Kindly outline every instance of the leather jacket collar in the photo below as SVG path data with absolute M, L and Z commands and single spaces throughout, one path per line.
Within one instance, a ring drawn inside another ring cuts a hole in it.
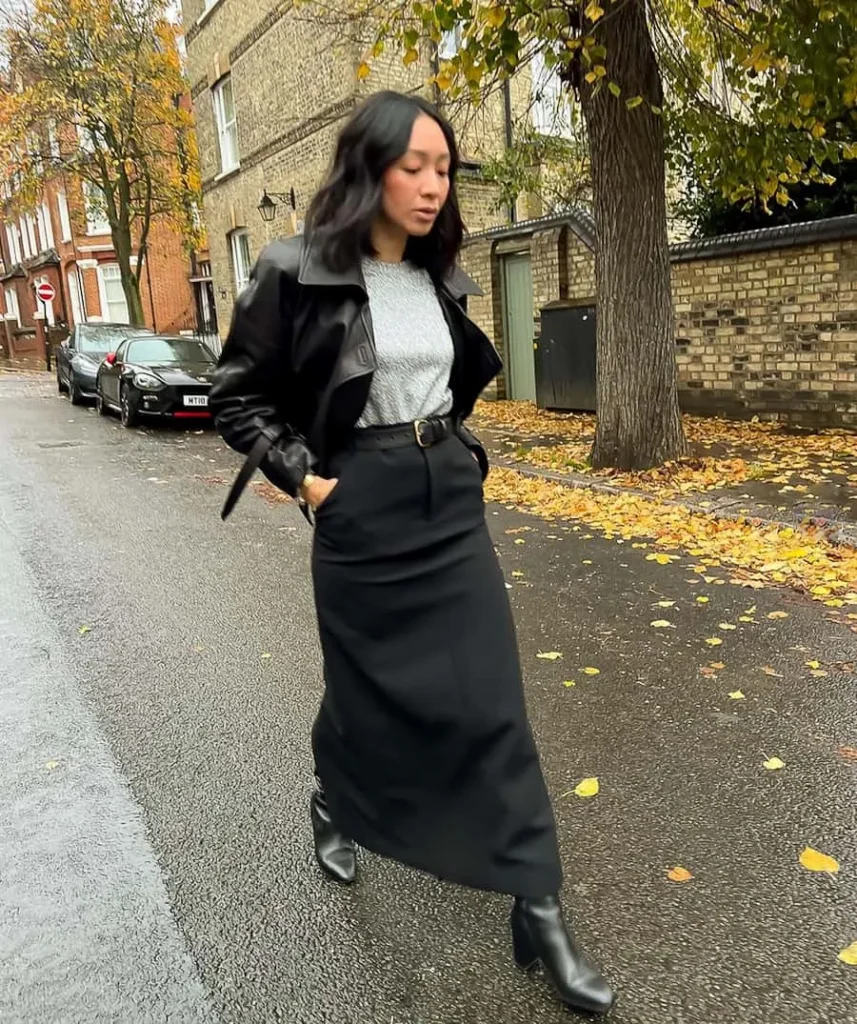
M 298 279 L 300 284 L 316 286 L 352 286 L 357 288 L 365 295 L 367 291 L 361 268 L 358 264 L 341 272 L 330 270 L 324 262 L 317 246 L 305 238 L 302 250 Z M 484 291 L 456 264 L 448 274 L 442 283 L 442 287 L 456 302 L 469 295 L 483 295 Z

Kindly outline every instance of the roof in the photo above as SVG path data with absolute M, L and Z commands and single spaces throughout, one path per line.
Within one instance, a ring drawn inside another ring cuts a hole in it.
M 808 244 L 857 238 L 857 214 L 771 227 L 702 239 L 694 239 L 670 245 L 670 257 L 673 262 L 681 262 L 723 255 L 765 251 Z M 560 227 L 568 227 L 593 251 L 596 243 L 596 228 L 594 219 L 584 210 L 576 209 L 558 215 L 494 227 L 467 235 L 465 244 L 481 240 L 493 241 Z

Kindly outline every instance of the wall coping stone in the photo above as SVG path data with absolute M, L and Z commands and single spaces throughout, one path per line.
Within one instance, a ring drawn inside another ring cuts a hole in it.
M 670 258 L 672 262 L 687 262 L 715 257 L 767 251 L 817 243 L 857 239 L 857 213 L 838 217 L 766 228 L 703 239 L 694 239 L 670 245 Z M 510 238 L 520 234 L 526 235 L 560 226 L 567 226 L 591 249 L 595 249 L 595 222 L 589 213 L 580 208 L 560 215 L 529 220 L 510 225 L 502 225 L 467 235 L 464 241 L 465 246 L 480 241 Z

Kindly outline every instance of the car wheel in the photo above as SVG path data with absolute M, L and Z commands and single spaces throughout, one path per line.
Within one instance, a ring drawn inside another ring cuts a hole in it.
M 122 385 L 120 395 L 120 416 L 122 424 L 125 428 L 130 429 L 136 426 L 139 421 L 139 413 L 131 398 L 127 386 Z
M 76 382 L 73 371 L 70 371 L 68 381 L 68 391 L 71 404 L 76 406 L 81 405 L 83 401 L 83 397 Z
M 107 417 L 109 411 L 104 401 L 103 394 L 99 385 L 97 384 L 95 404 L 98 415 Z

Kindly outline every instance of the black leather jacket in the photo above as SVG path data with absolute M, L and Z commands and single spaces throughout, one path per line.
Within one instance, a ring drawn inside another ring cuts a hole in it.
M 365 406 L 376 361 L 367 291 L 359 266 L 343 273 L 332 273 L 302 236 L 269 244 L 251 272 L 250 282 L 237 300 L 229 333 L 210 392 L 210 405 L 218 431 L 232 448 L 249 456 L 223 511 L 224 519 L 257 466 L 277 486 L 294 497 L 305 475 L 312 470 L 325 476 L 328 459 L 345 444 Z M 459 302 L 465 294 L 482 294 L 471 279 L 457 268 L 438 290 L 438 298 L 450 328 L 455 354 L 450 384 L 459 434 L 477 457 L 485 477 L 488 470 L 487 457 L 480 443 L 463 424 L 482 391 L 503 366 L 491 342 L 465 314 Z

